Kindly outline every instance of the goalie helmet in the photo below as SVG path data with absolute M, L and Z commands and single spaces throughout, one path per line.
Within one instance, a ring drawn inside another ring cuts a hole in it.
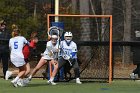
M 73 36 L 71 32 L 65 32 L 64 37 L 72 37 Z
M 71 41 L 73 36 L 71 32 L 65 32 L 64 37 L 68 45 L 69 45 Z

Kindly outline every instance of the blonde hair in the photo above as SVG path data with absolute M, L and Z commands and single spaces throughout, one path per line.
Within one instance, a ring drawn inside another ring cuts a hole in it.
M 12 37 L 14 37 L 18 35 L 19 34 L 19 30 L 17 25 L 16 24 L 12 24 L 11 29 L 12 27 L 12 34 L 11 32 Z
M 19 29 L 13 29 L 12 33 L 12 37 L 18 36 L 19 34 Z
M 12 24 L 12 29 L 18 29 L 18 26 L 16 24 Z

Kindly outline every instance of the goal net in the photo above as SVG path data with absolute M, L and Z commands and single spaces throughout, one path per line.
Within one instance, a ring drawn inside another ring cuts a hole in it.
M 65 32 L 67 31 L 71 31 L 73 34 L 73 40 L 77 43 L 78 47 L 78 60 L 80 67 L 80 75 L 82 79 L 86 79 L 92 81 L 90 80 L 97 81 L 104 81 L 111 82 L 112 80 L 112 16 L 110 15 L 70 15 L 62 14 L 60 15 L 48 14 L 47 19 L 47 23 L 48 29 L 53 25 L 51 24 L 55 21 L 53 19 L 57 17 L 60 20 L 57 22 L 62 22 L 64 26 L 63 28 Z M 72 76 L 74 77 L 74 73 Z

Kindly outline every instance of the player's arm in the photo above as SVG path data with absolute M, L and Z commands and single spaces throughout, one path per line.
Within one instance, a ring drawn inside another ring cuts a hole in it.
M 75 43 L 72 48 L 71 57 L 72 59 L 77 53 L 77 45 Z
M 24 44 L 27 45 L 25 44 L 29 45 L 31 43 L 27 41 L 25 37 L 23 37 L 24 39 Z
M 71 58 L 73 58 L 76 54 L 78 52 L 72 52 L 71 54 Z
M 11 38 L 9 41 L 9 48 L 11 51 Z
M 47 51 L 48 51 L 47 55 L 52 56 L 54 54 L 52 50 L 52 47 L 50 42 L 47 42 L 46 47 Z
M 59 52 L 59 47 L 58 40 L 56 46 L 56 47 L 51 50 L 55 53 L 58 52 Z

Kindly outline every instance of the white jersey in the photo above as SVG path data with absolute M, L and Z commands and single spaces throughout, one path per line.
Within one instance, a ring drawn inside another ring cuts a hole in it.
M 67 55 L 71 57 L 72 56 L 72 52 L 77 52 L 77 48 L 77 46 L 75 42 L 71 41 L 69 47 L 67 44 L 65 40 L 63 40 L 62 42 L 61 40 L 60 47 L 62 50 L 60 56 L 64 56 Z M 73 58 L 77 58 L 77 53 L 76 54 Z
M 55 51 L 57 51 L 59 47 L 58 46 L 58 41 L 57 44 L 54 46 L 51 41 L 48 41 L 46 45 L 46 50 L 44 51 L 43 58 L 49 60 L 53 59 L 58 58 L 58 52 Z
M 12 63 L 17 67 L 22 66 L 25 64 L 23 52 L 22 52 L 24 45 L 28 43 L 28 42 L 24 37 L 20 36 L 16 36 L 16 37 L 11 38 L 9 42 L 9 46 L 11 50 L 10 58 Z

